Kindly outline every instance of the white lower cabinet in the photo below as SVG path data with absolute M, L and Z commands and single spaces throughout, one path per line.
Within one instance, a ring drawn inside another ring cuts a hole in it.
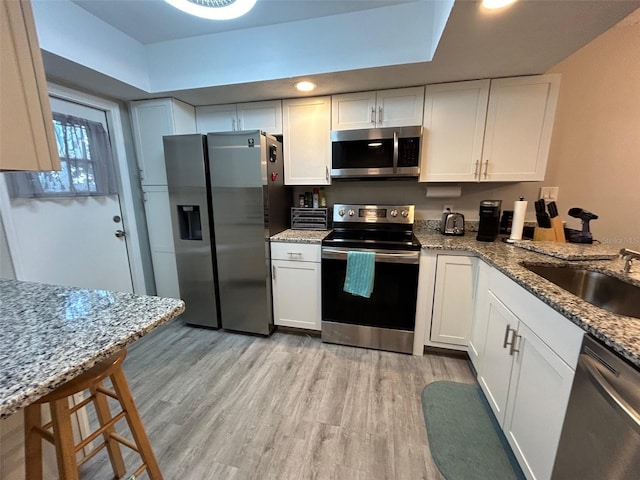
M 275 325 L 320 331 L 321 327 L 321 265 L 320 261 L 321 245 L 287 243 L 271 243 L 272 259 L 271 263 L 272 271 L 272 282 L 274 321 Z
M 489 284 L 484 301 L 478 297 L 470 342 L 471 357 L 478 374 L 479 383 L 526 477 L 539 480 L 550 478 L 584 332 L 577 326 L 496 270 L 486 266 L 480 266 L 479 284 Z
M 475 283 L 477 259 L 473 256 L 451 255 L 438 255 L 436 266 L 436 276 L 430 338 L 431 342 L 436 342 L 461 346 L 466 348 L 471 327 L 475 294 Z
M 474 310 L 477 257 L 462 253 L 438 254 L 428 251 L 421 251 L 420 262 L 413 355 L 422 355 L 425 346 L 455 350 L 466 351 Z

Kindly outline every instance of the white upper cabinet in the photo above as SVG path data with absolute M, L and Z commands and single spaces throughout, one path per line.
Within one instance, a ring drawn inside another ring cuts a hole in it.
M 486 123 L 481 176 L 483 181 L 540 181 L 544 179 L 559 89 L 560 75 L 542 75 L 536 76 L 492 80 Z
M 428 182 L 531 181 L 540 181 L 544 180 L 559 88 L 560 75 L 537 75 L 533 76 L 456 83 L 452 84 L 432 85 L 426 87 L 420 181 Z
M 407 88 L 369 92 L 362 92 L 332 96 L 332 130 L 345 130 L 390 127 L 420 125 L 422 121 L 422 116 L 424 100 L 424 86 Z
M 35 171 L 60 170 L 60 165 L 47 89 L 45 74 L 30 3 L 26 1 L 11 1 L 3 0 L 0 4 L 0 80 L 0 103 L 3 115 L 0 124 L 0 170 L 30 170 Z
M 478 181 L 477 174 L 482 153 L 487 105 L 488 104 L 490 80 L 475 81 L 446 84 L 430 85 L 426 86 L 421 153 L 421 164 L 420 181 Z
M 130 103 L 135 148 L 140 170 L 141 182 L 142 186 L 155 185 L 167 185 L 163 141 L 162 137 L 166 135 L 189 134 L 195 133 L 195 116 L 194 107 L 174 99 L 166 98 L 153 100 L 135 101 Z
M 282 103 L 279 99 L 275 101 L 253 102 L 245 103 L 196 107 L 196 120 L 198 133 L 206 134 L 210 132 L 260 130 L 273 135 L 282 134 Z
M 283 100 L 283 140 L 285 185 L 330 185 L 330 163 L 331 159 L 330 142 L 331 112 L 331 97 L 318 97 Z

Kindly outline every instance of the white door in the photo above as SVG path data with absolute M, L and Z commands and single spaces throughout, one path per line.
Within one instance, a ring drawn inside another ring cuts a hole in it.
M 21 262 L 19 280 L 129 292 L 133 290 L 125 236 L 116 236 L 116 232 L 123 229 L 122 214 L 118 195 L 88 197 L 28 198 L 16 198 L 11 200 L 11 207 L 3 213 L 10 216 L 5 226 L 12 229 L 16 241 L 11 253 L 14 262 Z M 74 116 L 101 123 L 108 132 L 106 112 L 52 97 L 51 106 L 53 112 Z

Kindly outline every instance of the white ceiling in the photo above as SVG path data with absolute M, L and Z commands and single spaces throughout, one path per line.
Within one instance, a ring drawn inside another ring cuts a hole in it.
M 133 38 L 144 44 L 244 29 L 334 15 L 416 1 L 414 0 L 258 0 L 253 9 L 241 18 L 225 21 L 213 21 L 192 16 L 175 8 L 162 0 L 73 0 L 74 3 Z
M 479 7 L 475 0 L 456 0 L 433 61 L 360 70 L 350 70 L 312 76 L 319 88 L 312 95 L 318 95 L 455 81 L 542 73 L 605 31 L 640 6 L 640 0 L 521 0 L 504 12 L 489 15 Z M 159 0 L 73 0 L 76 4 L 140 42 L 145 43 L 205 34 L 231 29 L 246 29 L 247 35 L 252 35 L 254 27 L 366 9 L 403 2 L 380 0 L 259 0 L 255 8 L 245 18 L 220 25 L 188 16 Z M 292 78 L 186 90 L 148 93 L 45 51 L 44 58 L 48 76 L 54 80 L 115 98 L 126 100 L 165 96 L 173 96 L 193 105 L 240 102 L 301 96 L 292 89 Z M 361 26 L 353 26 L 355 35 Z M 155 13 L 149 14 L 150 6 L 154 7 Z M 390 35 L 394 32 L 380 32 Z

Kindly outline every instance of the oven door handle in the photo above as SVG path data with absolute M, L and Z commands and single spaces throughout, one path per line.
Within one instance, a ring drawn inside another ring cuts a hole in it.
M 368 251 L 373 251 L 375 254 L 375 262 L 384 263 L 419 264 L 419 257 L 420 253 L 419 251 L 405 252 L 383 252 L 372 250 L 365 250 Z M 342 250 L 324 247 L 322 250 L 322 259 L 346 260 L 349 249 Z

